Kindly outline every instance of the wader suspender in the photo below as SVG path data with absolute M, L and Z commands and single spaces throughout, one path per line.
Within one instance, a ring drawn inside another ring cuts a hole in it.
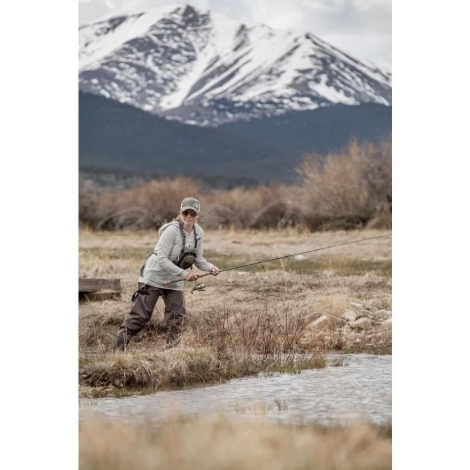
M 183 229 L 183 223 L 182 221 L 178 221 L 180 230 L 183 240 L 183 248 L 185 247 L 186 243 L 186 237 L 185 233 Z M 155 254 L 157 253 L 153 252 L 147 258 L 142 266 L 140 270 L 140 276 L 143 277 L 144 268 L 147 261 L 153 254 L 157 255 Z M 134 293 L 132 297 L 132 301 L 134 301 L 137 296 L 138 293 L 141 293 L 143 295 L 149 295 L 148 291 L 141 291 L 139 290 Z M 194 249 L 198 248 L 197 247 L 197 234 L 195 226 L 193 228 L 194 232 L 194 236 L 195 244 Z M 166 227 L 165 226 L 160 234 L 160 237 L 162 232 L 168 228 L 169 224 Z
M 181 221 L 179 221 L 179 225 L 182 237 L 183 237 L 183 249 L 186 245 L 186 235 L 184 230 L 183 229 L 183 222 Z M 194 225 L 193 229 L 194 233 L 194 237 L 195 243 L 194 250 L 196 250 L 197 246 L 197 233 Z
M 182 221 L 178 221 L 180 230 L 183 240 L 183 247 L 185 247 L 186 243 L 186 238 L 185 233 L 183 229 L 183 223 Z M 193 227 L 194 233 L 195 245 L 194 249 L 198 248 L 197 247 L 197 234 L 195 226 Z M 162 233 L 161 231 L 160 236 L 167 227 L 168 229 L 169 223 L 167 226 L 163 228 Z M 152 253 L 149 257 L 153 254 L 155 253 Z

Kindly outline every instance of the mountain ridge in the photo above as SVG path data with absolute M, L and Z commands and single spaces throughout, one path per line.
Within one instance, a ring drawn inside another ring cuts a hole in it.
M 290 111 L 312 110 L 340 103 L 351 105 L 370 103 L 391 105 L 391 76 L 378 68 L 367 65 L 342 52 L 311 33 L 292 30 L 275 30 L 265 25 L 246 26 L 212 11 L 202 12 L 189 5 L 183 6 L 172 5 L 132 14 L 113 17 L 80 27 L 80 90 L 104 96 L 136 107 L 160 116 L 190 124 L 215 127 L 224 123 L 257 119 L 283 114 Z

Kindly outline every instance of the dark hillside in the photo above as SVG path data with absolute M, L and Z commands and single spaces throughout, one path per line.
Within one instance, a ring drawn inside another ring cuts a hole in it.
M 94 168 L 102 170 L 145 172 L 162 175 L 177 175 L 200 176 L 228 178 L 247 178 L 260 181 L 278 180 L 291 181 L 296 178 L 295 167 L 301 160 L 301 153 L 258 142 L 218 129 L 187 125 L 157 117 L 134 107 L 98 96 L 79 92 L 79 159 L 80 169 L 92 170 Z
M 307 111 L 288 112 L 284 115 L 246 122 L 238 122 L 222 125 L 216 128 L 252 139 L 262 143 L 267 143 L 299 152 L 315 152 L 321 154 L 337 151 L 348 144 L 351 136 L 355 136 L 360 143 L 366 140 L 377 143 L 392 133 L 392 107 L 375 104 L 364 104 L 356 106 L 338 105 Z

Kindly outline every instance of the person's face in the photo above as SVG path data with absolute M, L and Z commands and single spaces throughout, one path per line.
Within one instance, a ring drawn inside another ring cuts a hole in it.
M 196 211 L 192 210 L 185 210 L 181 212 L 181 213 L 183 220 L 184 223 L 190 223 L 194 224 L 197 220 L 198 217 L 198 213 Z

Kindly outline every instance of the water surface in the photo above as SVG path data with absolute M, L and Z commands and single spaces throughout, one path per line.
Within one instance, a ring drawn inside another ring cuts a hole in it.
M 217 413 L 248 416 L 262 416 L 269 420 L 286 423 L 315 423 L 326 424 L 345 423 L 357 420 L 379 424 L 391 422 L 392 412 L 392 356 L 356 355 L 341 356 L 348 365 L 303 371 L 299 374 L 283 374 L 235 379 L 223 384 L 173 391 L 161 391 L 150 395 L 121 398 L 80 399 L 80 421 L 85 421 L 97 415 L 125 422 L 162 422 L 176 415 L 193 416 L 200 414 Z M 330 359 L 339 356 L 329 356 Z

